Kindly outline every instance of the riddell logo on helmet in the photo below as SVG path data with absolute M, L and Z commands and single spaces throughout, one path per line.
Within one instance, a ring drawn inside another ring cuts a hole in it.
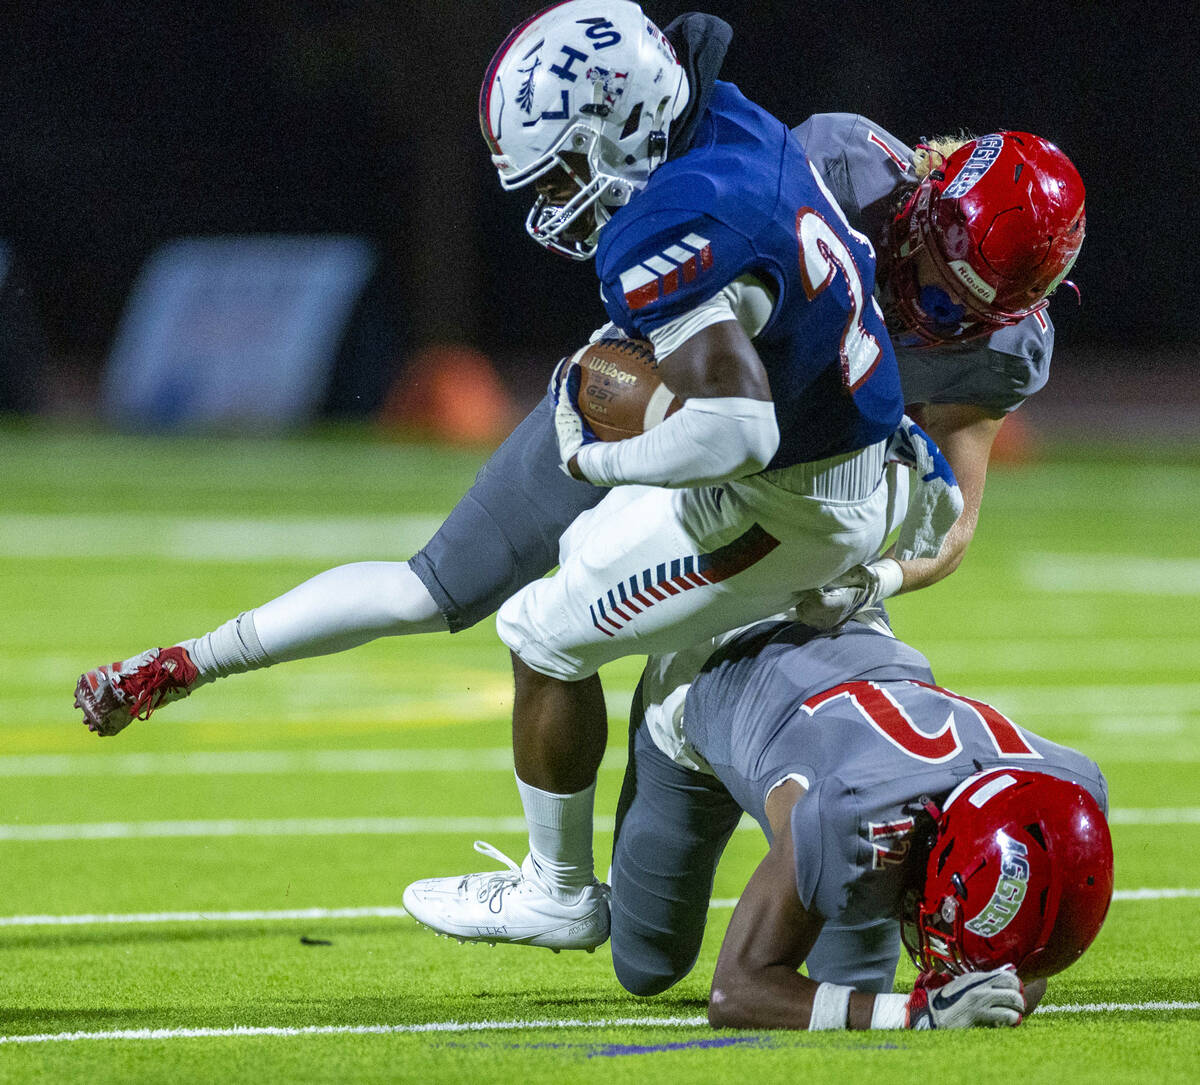
M 992 303 L 996 296 L 996 289 L 979 277 L 969 263 L 963 260 L 950 260 L 949 266 L 959 280 L 976 296 L 986 303 Z
M 1015 918 L 1025 898 L 1029 877 L 1028 851 L 1024 845 L 1000 832 L 999 837 L 1002 845 L 1001 876 L 989 902 L 979 914 L 965 923 L 966 928 L 982 938 L 990 938 L 1000 932 Z

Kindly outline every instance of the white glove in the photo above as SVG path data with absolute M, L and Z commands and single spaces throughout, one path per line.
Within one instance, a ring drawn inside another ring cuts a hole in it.
M 896 542 L 896 557 L 902 560 L 937 557 L 947 534 L 962 512 L 963 500 L 953 471 L 935 442 L 909 416 L 904 416 L 900 426 L 890 438 L 886 458 L 910 468 L 917 474 L 911 487 L 908 508 Z
M 578 409 L 577 401 L 581 383 L 581 369 L 574 357 L 560 360 L 551 377 L 550 390 L 555 407 L 555 425 L 562 470 L 570 475 L 568 464 L 572 457 L 586 444 L 594 442 L 597 438 Z
M 889 557 L 876 562 L 856 565 L 823 588 L 802 592 L 794 608 L 797 620 L 818 630 L 831 630 L 841 625 L 859 611 L 895 594 L 902 587 L 903 573 L 898 563 Z
M 922 974 L 907 1003 L 907 1027 L 915 1029 L 951 1029 L 977 1026 L 1014 1027 L 1021 1022 L 1026 1007 L 1021 981 L 1014 970 L 1006 967 L 987 972 L 973 972 L 958 976 L 935 987 L 941 978 Z

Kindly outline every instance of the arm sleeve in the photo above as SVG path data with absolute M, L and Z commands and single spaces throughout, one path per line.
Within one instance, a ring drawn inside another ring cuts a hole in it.
M 737 397 L 689 399 L 681 409 L 645 434 L 617 442 L 599 442 L 583 446 L 577 456 L 578 469 L 595 485 L 642 484 L 684 488 L 724 481 L 763 470 L 778 448 L 780 436 L 772 403 Z M 704 328 L 725 320 L 737 320 L 750 338 L 756 337 L 769 320 L 774 308 L 774 295 L 759 279 L 745 274 L 706 301 L 649 334 L 657 355 L 664 358 Z
M 772 403 L 738 397 L 690 399 L 675 414 L 642 435 L 615 442 L 597 442 L 583 446 L 577 455 L 578 468 L 589 482 L 599 486 L 638 484 L 683 488 L 720 482 L 762 471 L 774 455 L 780 439 Z

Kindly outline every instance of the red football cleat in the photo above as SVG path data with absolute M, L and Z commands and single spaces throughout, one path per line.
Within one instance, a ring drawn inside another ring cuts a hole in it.
M 102 736 L 115 735 L 135 719 L 146 719 L 161 705 L 187 696 L 200 673 L 183 647 L 174 646 L 164 649 L 153 648 L 125 661 L 102 666 L 85 673 L 78 680 L 75 696 L 75 706 L 82 710 L 88 729 Z

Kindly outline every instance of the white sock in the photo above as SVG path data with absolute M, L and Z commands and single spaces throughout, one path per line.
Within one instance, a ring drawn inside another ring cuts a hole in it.
M 595 783 L 577 793 L 565 795 L 544 791 L 526 783 L 517 776 L 517 783 L 530 835 L 530 854 L 538 875 L 554 896 L 572 900 L 595 881 L 592 848 Z
M 353 648 L 382 636 L 447 630 L 446 621 L 426 588 L 406 562 L 361 562 L 336 567 L 320 574 L 251 612 L 259 641 L 269 664 L 333 653 Z
M 193 688 L 221 677 L 260 668 L 271 663 L 256 635 L 252 612 L 245 612 L 199 638 L 180 642 L 199 671 L 199 678 Z

